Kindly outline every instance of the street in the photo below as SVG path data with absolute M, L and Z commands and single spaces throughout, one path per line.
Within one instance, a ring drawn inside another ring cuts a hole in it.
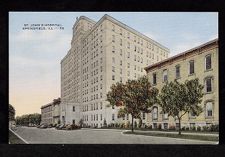
M 57 130 L 54 128 L 41 129 L 34 127 L 18 127 L 15 131 L 17 134 L 30 144 L 216 144 L 217 142 L 208 141 L 192 140 L 174 138 L 162 137 L 149 136 L 137 135 L 131 135 L 123 134 L 123 130 L 107 129 L 92 129 L 66 130 Z

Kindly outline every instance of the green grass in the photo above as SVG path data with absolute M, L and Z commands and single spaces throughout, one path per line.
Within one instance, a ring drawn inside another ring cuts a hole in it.
M 184 134 L 178 135 L 178 133 L 176 134 L 166 133 L 162 133 L 158 132 L 158 133 L 153 132 L 155 133 L 151 132 L 133 132 L 133 133 L 130 131 L 126 131 L 128 132 L 124 132 L 124 134 L 142 135 L 149 136 L 153 136 L 166 137 L 175 138 L 190 139 L 196 140 L 211 141 L 219 141 L 219 137 L 215 136 L 206 136 L 196 135 L 192 135 L 188 134 L 190 135 Z
M 12 132 L 9 130 L 9 140 L 10 144 L 27 144 L 24 142 L 19 138 Z
M 157 131 L 161 132 L 159 131 L 170 132 L 177 132 L 178 134 L 178 130 L 161 130 L 155 129 L 141 128 L 134 128 L 134 130 L 147 131 Z M 204 131 L 195 131 L 191 130 L 187 131 L 182 130 L 182 133 L 197 133 L 202 134 L 200 133 L 205 134 L 219 134 L 219 132 Z M 101 128 L 94 128 L 97 129 L 112 129 L 127 130 L 131 130 L 131 128 L 121 128 L 117 127 L 119 128 L 111 127 L 103 127 Z

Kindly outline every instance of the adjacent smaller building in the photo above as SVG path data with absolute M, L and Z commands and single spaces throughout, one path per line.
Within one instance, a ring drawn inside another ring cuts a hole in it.
M 59 99 L 54 99 L 53 102 L 52 111 L 53 109 L 52 115 L 53 113 L 52 117 L 53 115 L 53 124 L 60 124 L 60 108 L 61 98 L 57 98 Z
M 59 124 L 60 122 L 60 108 L 61 98 L 57 98 L 59 99 L 54 99 L 53 102 L 47 104 L 41 107 L 41 124 Z
M 219 94 L 218 90 L 219 86 L 218 81 L 218 39 L 215 39 L 192 49 L 179 54 L 147 67 L 145 69 L 152 85 L 160 90 L 168 81 L 174 81 L 175 79 L 179 82 L 184 82 L 187 80 L 198 78 L 201 84 L 204 85 L 204 94 L 201 105 L 204 111 L 197 117 L 191 113 L 186 114 L 182 119 L 181 124 L 182 127 L 201 127 L 214 124 L 219 124 Z M 170 118 L 167 113 L 162 113 L 161 107 L 156 104 L 153 108 L 153 112 L 148 115 L 148 124 L 155 128 L 157 128 L 160 124 L 162 127 L 162 129 L 167 129 L 170 127 L 178 127 L 178 119 Z

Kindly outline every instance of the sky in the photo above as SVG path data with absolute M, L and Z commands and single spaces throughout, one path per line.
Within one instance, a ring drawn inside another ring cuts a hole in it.
M 16 116 L 33 113 L 40 113 L 40 107 L 48 103 L 52 102 L 53 99 L 60 97 L 60 61 L 67 53 L 70 48 L 70 44 L 72 37 L 72 28 L 77 16 L 86 16 L 97 22 L 104 14 L 108 14 L 123 23 L 142 33 L 170 49 L 170 57 L 204 43 L 214 39 L 218 37 L 218 12 L 9 12 L 9 103 L 15 107 L 16 111 Z M 65 29 L 61 30 L 57 29 L 51 30 L 23 30 L 24 24 L 60 24 Z

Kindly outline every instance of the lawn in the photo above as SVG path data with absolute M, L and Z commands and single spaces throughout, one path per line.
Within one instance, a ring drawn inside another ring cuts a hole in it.
M 153 136 L 166 137 L 175 138 L 190 139 L 197 140 L 212 141 L 219 141 L 219 137 L 215 136 L 209 136 L 211 135 L 207 136 L 196 135 L 192 135 L 182 134 L 181 132 L 181 135 L 168 133 L 164 133 L 156 132 L 158 133 L 152 132 L 133 132 L 133 133 L 130 131 L 126 131 L 128 132 L 124 132 L 124 134 L 142 135 L 149 136 Z

